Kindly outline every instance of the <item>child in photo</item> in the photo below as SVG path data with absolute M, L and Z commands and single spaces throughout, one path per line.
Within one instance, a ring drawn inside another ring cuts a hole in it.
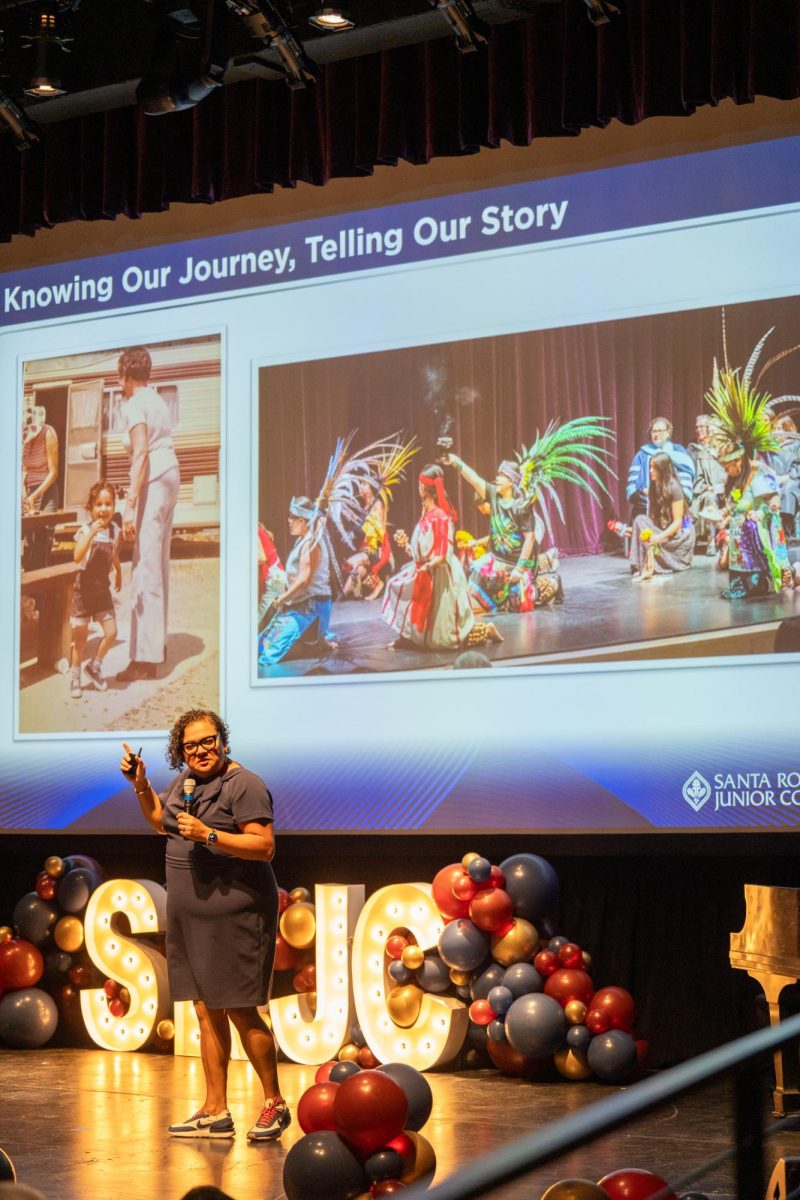
M 82 696 L 81 669 L 90 621 L 94 620 L 102 626 L 103 636 L 93 658 L 85 666 L 86 674 L 98 692 L 108 690 L 102 671 L 102 661 L 116 639 L 117 629 L 109 576 L 114 573 L 114 590 L 119 593 L 121 586 L 121 567 L 118 550 L 120 533 L 118 524 L 114 521 L 116 494 L 114 486 L 103 479 L 92 485 L 86 505 L 91 522 L 82 526 L 75 537 L 74 560 L 80 567 L 75 579 L 72 604 L 71 627 L 72 632 L 70 694 L 75 699 Z

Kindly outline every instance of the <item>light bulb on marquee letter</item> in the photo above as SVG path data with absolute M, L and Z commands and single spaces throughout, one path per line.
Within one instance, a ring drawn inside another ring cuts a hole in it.
M 348 949 L 364 899 L 365 889 L 360 885 L 317 885 L 315 889 L 316 933 L 316 1012 L 312 1013 L 305 993 L 271 1000 L 270 1012 L 274 1034 L 281 1049 L 295 1062 L 307 1065 L 317 1064 L 334 1058 L 344 1042 L 348 1040 L 352 1017 L 352 990 Z
M 84 934 L 87 951 L 94 965 L 105 975 L 127 988 L 130 994 L 130 1008 L 123 1018 L 110 1014 L 104 989 L 83 989 L 80 994 L 82 1016 L 89 1035 L 101 1048 L 117 1051 L 137 1051 L 149 1041 L 158 1022 L 168 1015 L 169 1003 L 166 963 L 164 956 L 147 944 L 122 934 L 115 929 L 114 916 L 121 913 L 128 918 L 132 934 L 162 932 L 165 926 L 166 892 L 159 884 L 143 880 L 112 880 L 100 885 L 90 897 L 84 919 Z
M 432 887 L 427 883 L 388 885 L 371 896 L 362 910 L 353 940 L 352 959 L 353 982 L 357 1016 L 365 1038 L 374 1055 L 382 1062 L 402 1062 L 422 1071 L 453 1059 L 463 1043 L 468 1024 L 468 1010 L 458 999 L 425 993 L 417 1020 L 410 1028 L 399 1028 L 392 1020 L 386 1004 L 387 984 L 384 968 L 384 953 L 387 936 L 396 928 L 408 928 L 424 950 L 436 947 L 444 923 L 432 898 Z

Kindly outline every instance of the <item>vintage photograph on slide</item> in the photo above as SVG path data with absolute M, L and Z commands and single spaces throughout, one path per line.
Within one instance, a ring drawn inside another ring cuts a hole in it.
M 800 607 L 800 351 L 800 299 L 791 297 L 748 303 L 305 362 L 263 367 L 259 372 L 258 625 L 252 637 L 259 681 L 447 669 L 752 655 L 790 649 Z
M 166 729 L 188 694 L 203 695 L 213 708 L 219 698 L 221 338 L 215 335 L 113 347 L 105 350 L 24 362 L 22 395 L 18 731 L 19 735 Z

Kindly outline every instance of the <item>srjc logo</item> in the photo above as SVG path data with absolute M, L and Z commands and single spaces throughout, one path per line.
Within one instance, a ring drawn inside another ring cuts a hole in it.
M 685 781 L 682 790 L 682 795 L 695 812 L 699 812 L 711 795 L 711 785 L 700 772 L 696 771 Z

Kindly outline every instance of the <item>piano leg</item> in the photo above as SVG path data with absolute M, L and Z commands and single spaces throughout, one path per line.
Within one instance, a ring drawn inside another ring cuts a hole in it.
M 780 1117 L 800 1112 L 800 1061 L 797 1044 L 792 1044 L 774 1053 L 774 1064 L 775 1086 L 773 1090 L 773 1115 Z M 771 1026 L 778 1025 L 782 1020 L 798 1012 L 798 998 L 796 993 L 785 994 L 787 986 L 797 982 L 786 977 L 750 971 L 751 975 L 762 985 L 769 1005 L 770 1021 Z

